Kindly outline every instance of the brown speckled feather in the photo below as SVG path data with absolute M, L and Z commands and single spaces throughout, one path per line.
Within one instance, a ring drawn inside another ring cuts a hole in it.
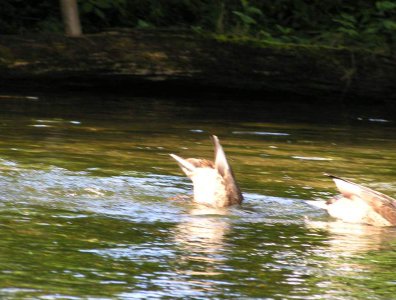
M 186 160 L 196 167 L 205 168 L 203 167 L 213 168 L 214 170 L 215 166 L 214 163 L 212 161 L 205 159 L 188 158 Z
M 193 182 L 194 188 L 194 200 L 195 202 L 216 207 L 225 207 L 236 204 L 241 204 L 243 197 L 232 170 L 228 162 L 222 147 L 217 137 L 218 136 L 212 136 L 215 150 L 215 157 L 214 162 L 209 160 L 192 158 L 184 159 L 174 154 L 169 154 L 176 160 L 183 171 Z
M 337 186 L 344 197 L 352 199 L 354 197 L 358 197 L 364 201 L 377 213 L 393 225 L 396 225 L 396 199 L 361 185 L 354 183 L 350 181 L 333 175 L 328 175 L 332 178 L 341 181 L 346 184 L 341 188 L 337 185 Z
M 240 189 L 237 183 L 232 169 L 227 160 L 223 149 L 216 135 L 212 137 L 215 148 L 215 167 L 222 176 L 226 187 L 227 198 L 229 199 L 229 205 L 239 204 L 243 201 L 243 197 Z

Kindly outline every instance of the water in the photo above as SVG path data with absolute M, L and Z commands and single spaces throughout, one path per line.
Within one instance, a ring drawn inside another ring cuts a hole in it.
M 334 184 L 322 174 L 326 172 L 353 179 L 392 196 L 396 196 L 396 119 L 388 107 L 378 108 L 353 105 L 275 102 L 249 101 L 232 102 L 225 99 L 217 103 L 214 97 L 206 99 L 160 99 L 102 95 L 51 95 L 35 98 L 1 97 L 0 131 L 0 298 L 5 299 L 336 299 L 396 299 L 396 229 L 344 224 L 335 221 L 319 210 L 306 204 L 304 200 L 324 199 L 336 193 Z M 198 207 L 176 196 L 191 194 L 191 185 L 168 154 L 175 153 L 184 157 L 210 157 L 214 154 L 209 134 L 217 134 L 220 138 L 245 196 L 244 206 L 218 210 Z

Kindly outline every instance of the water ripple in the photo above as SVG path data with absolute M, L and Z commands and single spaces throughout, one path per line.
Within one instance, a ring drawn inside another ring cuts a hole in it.
M 268 136 L 287 136 L 291 135 L 289 133 L 277 132 L 273 132 L 255 131 L 234 131 L 231 133 L 238 135 L 251 135 Z

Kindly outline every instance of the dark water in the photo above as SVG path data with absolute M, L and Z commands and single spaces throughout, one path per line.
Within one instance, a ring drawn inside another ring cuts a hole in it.
M 396 229 L 344 224 L 336 222 L 317 209 L 306 204 L 304 200 L 324 199 L 336 193 L 334 185 L 323 173 L 332 173 L 352 179 L 396 197 L 396 116 L 386 107 L 329 104 L 250 101 L 216 101 L 215 97 L 206 99 L 152 99 L 98 95 L 41 95 L 36 99 L 0 97 L 0 299 L 275 299 L 396 299 Z M 213 152 L 209 134 L 217 134 L 220 138 L 245 196 L 244 206 L 221 210 L 197 207 L 187 201 L 170 200 L 174 196 L 191 194 L 191 185 L 167 154 L 174 153 L 187 157 L 211 157 Z

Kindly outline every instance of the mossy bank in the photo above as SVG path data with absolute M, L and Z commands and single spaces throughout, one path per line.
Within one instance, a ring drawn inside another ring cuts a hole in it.
M 155 86 L 170 93 L 176 93 L 193 89 L 197 91 L 246 91 L 261 95 L 271 94 L 301 96 L 314 99 L 358 99 L 366 101 L 396 101 L 396 62 L 390 57 L 364 50 L 326 47 L 260 43 L 253 40 L 232 38 L 217 36 L 206 36 L 188 31 L 154 30 L 105 31 L 99 34 L 86 35 L 80 38 L 70 38 L 59 35 L 38 34 L 21 36 L 0 36 L 0 81 L 2 90 L 33 87 L 48 88 L 110 88 L 116 90 L 151 90 Z

